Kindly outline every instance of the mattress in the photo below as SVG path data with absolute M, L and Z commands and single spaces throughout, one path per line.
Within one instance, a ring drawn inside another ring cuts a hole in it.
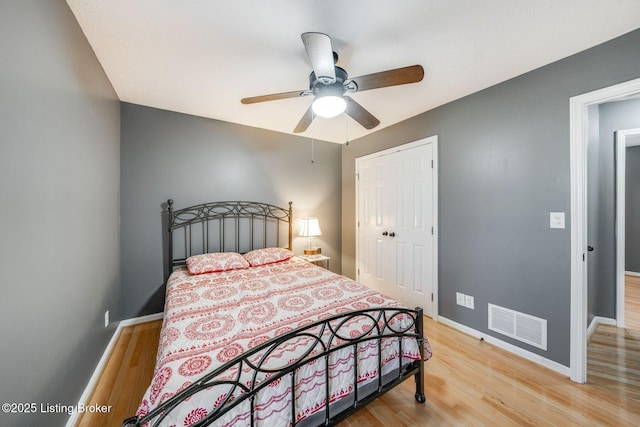
M 167 282 L 165 312 L 153 379 L 136 414 L 141 417 L 200 378 L 250 349 L 296 328 L 333 315 L 373 307 L 402 307 L 399 303 L 360 284 L 293 256 L 290 260 L 254 267 L 192 275 L 184 268 L 174 271 Z M 284 377 L 264 388 L 257 394 L 253 416 L 256 426 L 286 426 L 303 421 L 324 410 L 327 403 L 325 398 L 327 386 L 325 378 L 329 378 L 329 404 L 353 395 L 355 371 L 359 388 L 398 368 L 402 358 L 402 365 L 421 357 L 416 339 L 397 339 L 385 339 L 381 347 L 382 372 L 378 372 L 379 349 L 375 341 L 359 344 L 356 368 L 352 350 L 344 349 L 331 354 L 328 361 L 329 371 L 327 376 L 325 363 L 319 360 L 304 366 L 295 372 L 293 382 Z M 208 388 L 191 397 L 169 413 L 162 422 L 163 426 L 188 426 L 198 421 L 226 400 L 236 398 L 227 387 L 221 385 Z M 316 344 L 312 338 L 299 338 L 287 342 L 266 358 L 264 366 L 272 367 L 285 366 L 298 358 Z M 246 400 L 216 421 L 215 426 L 236 426 L 251 425 L 251 406 Z M 247 384 L 262 381 L 273 373 L 263 372 L 257 376 L 246 367 L 239 365 L 216 378 L 240 379 Z M 372 325 L 365 319 L 355 318 L 348 323 L 349 335 L 356 336 Z M 393 319 L 401 329 L 403 322 L 410 323 L 410 318 L 401 316 Z M 296 397 L 292 407 L 292 395 Z

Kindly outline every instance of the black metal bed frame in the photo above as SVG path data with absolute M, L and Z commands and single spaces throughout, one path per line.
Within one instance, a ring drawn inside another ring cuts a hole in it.
M 376 307 L 332 316 L 300 327 L 263 343 L 242 354 L 196 381 L 143 416 L 135 416 L 124 420 L 123 427 L 139 427 L 148 423 L 149 427 L 159 427 L 164 419 L 185 400 L 202 391 L 212 387 L 227 387 L 225 396 L 214 409 L 192 426 L 199 427 L 210 425 L 239 405 L 246 403 L 250 404 L 251 414 L 250 425 L 255 427 L 254 408 L 257 394 L 271 384 L 289 376 L 291 383 L 291 425 L 297 426 L 295 393 L 296 373 L 304 366 L 319 360 L 324 363 L 325 404 L 324 415 L 315 425 L 334 425 L 413 375 L 416 385 L 415 400 L 420 403 L 425 403 L 424 384 L 424 358 L 423 311 L 419 307 L 413 310 L 394 307 Z M 241 248 L 238 227 L 238 218 L 258 218 L 264 223 L 267 219 L 275 221 L 279 233 L 280 221 L 288 223 L 288 249 L 292 248 L 292 202 L 288 210 L 261 203 L 251 202 L 215 202 L 173 211 L 173 200 L 168 200 L 169 233 L 169 265 L 171 269 L 184 264 L 186 258 L 173 259 L 172 234 L 176 228 L 185 228 L 185 249 L 189 257 L 193 252 L 191 226 L 196 223 L 208 222 L 222 219 L 219 246 L 224 249 L 224 233 L 225 219 L 235 218 L 235 250 Z M 329 375 L 329 359 L 332 353 L 349 348 L 353 358 L 353 372 L 352 393 L 345 399 L 351 403 L 346 407 L 337 408 L 330 400 Z M 377 378 L 374 386 L 367 389 L 358 387 L 358 350 L 360 346 L 372 341 L 377 342 Z M 310 345 L 296 359 L 282 366 L 269 366 L 269 357 L 288 343 L 299 339 L 310 340 Z M 399 368 L 383 376 L 382 346 L 383 340 L 397 340 Z M 402 341 L 407 338 L 416 339 L 421 359 L 402 365 Z M 369 327 L 356 337 L 341 329 L 353 321 L 365 322 Z M 406 325 L 401 330 L 392 324 L 403 317 Z M 208 234 L 205 230 L 202 238 L 208 242 L 200 247 L 205 251 L 209 250 Z M 254 230 L 251 225 L 249 248 L 253 249 Z M 247 370 L 252 381 L 247 383 Z M 266 246 L 267 231 L 263 233 Z M 302 419 L 302 425 L 309 419 Z

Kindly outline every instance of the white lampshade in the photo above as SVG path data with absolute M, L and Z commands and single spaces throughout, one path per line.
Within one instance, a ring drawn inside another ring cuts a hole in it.
M 309 237 L 319 236 L 323 234 L 320 228 L 318 218 L 314 217 L 310 217 L 308 218 L 301 218 L 300 223 L 300 236 Z
M 320 96 L 315 98 L 312 105 L 312 109 L 314 113 L 318 116 L 326 118 L 331 118 L 336 116 L 344 112 L 346 108 L 346 102 L 342 96 L 328 95 L 324 96 Z

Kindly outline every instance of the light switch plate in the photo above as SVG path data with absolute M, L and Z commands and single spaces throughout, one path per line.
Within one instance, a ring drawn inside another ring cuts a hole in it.
M 554 229 L 564 229 L 565 227 L 565 213 L 563 212 L 550 212 L 550 228 Z
M 458 305 L 465 306 L 465 295 L 459 292 L 456 292 L 456 302 Z

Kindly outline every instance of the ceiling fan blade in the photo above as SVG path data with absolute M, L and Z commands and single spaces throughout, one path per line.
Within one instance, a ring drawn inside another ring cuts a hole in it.
M 368 129 L 374 129 L 381 122 L 368 111 L 354 100 L 348 96 L 344 96 L 344 98 L 347 102 L 347 107 L 345 112 L 351 117 L 365 128 Z
M 418 82 L 422 80 L 424 76 L 424 69 L 420 64 L 371 74 L 369 74 L 349 79 L 354 81 L 358 85 L 357 92 L 373 89 Z
M 254 97 L 244 98 L 241 100 L 242 104 L 250 104 L 269 101 L 278 100 L 283 99 L 294 98 L 306 95 L 307 90 L 298 90 L 300 91 L 295 91 L 273 94 L 258 96 Z
M 311 123 L 312 123 L 314 116 L 311 105 L 305 113 L 301 119 L 298 123 L 294 130 L 294 133 L 301 133 L 307 130 Z
M 336 81 L 333 52 L 330 37 L 326 34 L 314 32 L 308 32 L 301 35 L 305 48 L 311 62 L 316 78 L 322 80 L 325 84 L 332 83 Z

